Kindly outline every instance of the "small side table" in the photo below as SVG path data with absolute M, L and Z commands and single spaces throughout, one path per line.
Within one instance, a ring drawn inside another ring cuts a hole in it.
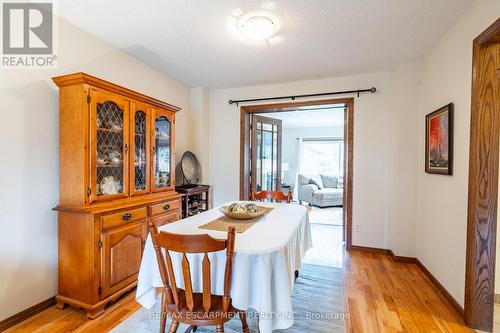
M 198 185 L 194 186 L 180 186 L 175 188 L 178 193 L 186 194 L 182 198 L 182 218 L 185 218 L 196 215 L 205 211 L 209 209 L 209 193 L 210 185 Z

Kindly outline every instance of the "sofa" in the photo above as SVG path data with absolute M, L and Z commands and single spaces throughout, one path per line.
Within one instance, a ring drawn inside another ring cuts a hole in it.
M 305 202 L 312 205 L 320 207 L 337 206 L 343 206 L 343 181 L 342 177 L 322 175 L 316 175 L 310 176 L 301 174 L 298 178 L 298 199 L 300 203 Z

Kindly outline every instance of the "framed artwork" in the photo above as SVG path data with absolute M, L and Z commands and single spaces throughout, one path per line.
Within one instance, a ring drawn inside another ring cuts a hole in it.
M 435 174 L 452 175 L 453 167 L 453 102 L 431 113 L 426 116 L 426 133 L 425 138 L 426 142 L 425 151 L 425 172 Z

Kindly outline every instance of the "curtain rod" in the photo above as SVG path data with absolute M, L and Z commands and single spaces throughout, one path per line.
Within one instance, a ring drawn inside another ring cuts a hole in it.
M 334 95 L 345 94 L 357 94 L 357 98 L 360 95 L 358 94 L 366 92 L 375 93 L 377 88 L 373 87 L 369 89 L 362 89 L 346 91 L 342 91 L 322 93 L 308 94 L 300 95 L 280 96 L 276 97 L 258 98 L 253 99 L 235 100 L 229 100 L 228 103 L 231 104 L 236 104 L 237 107 L 241 103 L 254 102 L 261 101 L 276 100 L 289 99 L 294 100 L 297 98 L 315 97 L 322 96 Z

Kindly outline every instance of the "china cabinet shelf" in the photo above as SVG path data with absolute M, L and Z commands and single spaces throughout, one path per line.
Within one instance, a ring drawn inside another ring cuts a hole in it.
M 97 164 L 97 167 L 100 168 L 114 168 L 123 167 L 123 163 L 114 163 L 112 164 Z
M 175 114 L 180 108 L 83 73 L 76 73 L 53 78 L 59 89 L 60 153 L 60 202 L 56 209 L 58 213 L 58 248 L 59 254 L 57 307 L 62 308 L 67 305 L 85 309 L 89 318 L 96 318 L 104 312 L 105 306 L 136 286 L 142 253 L 148 232 L 148 225 L 160 226 L 181 219 L 181 195 L 175 191 L 175 155 Z M 155 139 L 160 135 L 166 135 L 164 140 Z
M 121 134 L 123 133 L 123 129 L 119 129 L 103 128 L 99 127 L 98 126 L 97 131 L 106 132 L 112 133 Z

